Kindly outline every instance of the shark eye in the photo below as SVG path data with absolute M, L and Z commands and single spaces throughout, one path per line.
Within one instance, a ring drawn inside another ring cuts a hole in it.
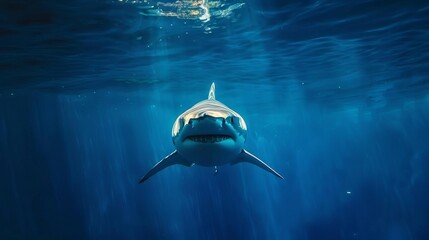
M 184 125 L 184 119 L 182 118 L 179 119 L 179 125 L 181 129 Z
M 226 121 L 230 123 L 232 125 L 238 124 L 239 123 L 239 119 L 236 119 L 238 118 L 234 116 L 230 116 L 228 117 L 227 117 Z

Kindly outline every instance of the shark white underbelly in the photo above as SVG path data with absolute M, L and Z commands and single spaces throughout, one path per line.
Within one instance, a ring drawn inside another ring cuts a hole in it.
M 215 167 L 226 164 L 235 164 L 241 162 L 246 162 L 254 164 L 282 179 L 283 177 L 261 160 L 243 149 L 247 134 L 247 127 L 243 118 L 237 113 L 215 99 L 215 86 L 213 82 L 207 100 L 201 101 L 180 115 L 176 120 L 173 126 L 172 133 L 173 143 L 177 149 L 156 164 L 140 181 L 140 184 L 166 167 L 177 164 L 188 166 L 198 165 L 210 167 Z

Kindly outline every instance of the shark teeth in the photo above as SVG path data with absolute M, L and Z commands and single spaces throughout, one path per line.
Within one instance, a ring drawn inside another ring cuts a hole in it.
M 195 142 L 206 143 L 214 143 L 224 141 L 228 139 L 231 139 L 231 137 L 227 135 L 197 135 L 193 136 L 190 136 L 186 138 L 188 139 Z

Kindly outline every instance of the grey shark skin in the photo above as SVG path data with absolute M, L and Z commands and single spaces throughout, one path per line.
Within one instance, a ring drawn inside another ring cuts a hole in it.
M 139 182 L 142 183 L 160 171 L 169 166 L 177 164 L 188 166 L 198 165 L 210 167 L 215 167 L 215 173 L 217 173 L 217 166 L 223 165 L 228 163 L 233 164 L 244 162 L 252 163 L 282 179 L 284 178 L 264 162 L 247 151 L 243 147 L 247 133 L 247 127 L 243 118 L 237 113 L 215 99 L 215 84 L 212 83 L 207 100 L 201 101 L 180 115 L 176 120 L 172 129 L 172 137 L 176 150 L 157 163 Z

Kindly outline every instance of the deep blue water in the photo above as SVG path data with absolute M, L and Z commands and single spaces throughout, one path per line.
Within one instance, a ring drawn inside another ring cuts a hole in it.
M 167 7 L 155 3 L 107 0 L 41 1 L 28 2 L 1 0 L 0 5 L 0 239 L 280 239 L 284 240 L 351 239 L 420 240 L 429 239 L 429 31 L 429 3 L 422 1 L 273 1 L 261 0 L 223 1 L 211 10 L 210 20 L 191 19 L 153 15 L 154 9 Z M 215 177 L 212 168 L 175 166 L 166 169 L 142 184 L 137 182 L 155 163 L 174 150 L 171 138 L 171 127 L 177 116 L 197 102 L 206 98 L 211 82 L 216 82 L 218 99 L 242 115 L 248 126 L 247 148 L 285 176 L 284 181 L 250 164 L 221 166 Z

